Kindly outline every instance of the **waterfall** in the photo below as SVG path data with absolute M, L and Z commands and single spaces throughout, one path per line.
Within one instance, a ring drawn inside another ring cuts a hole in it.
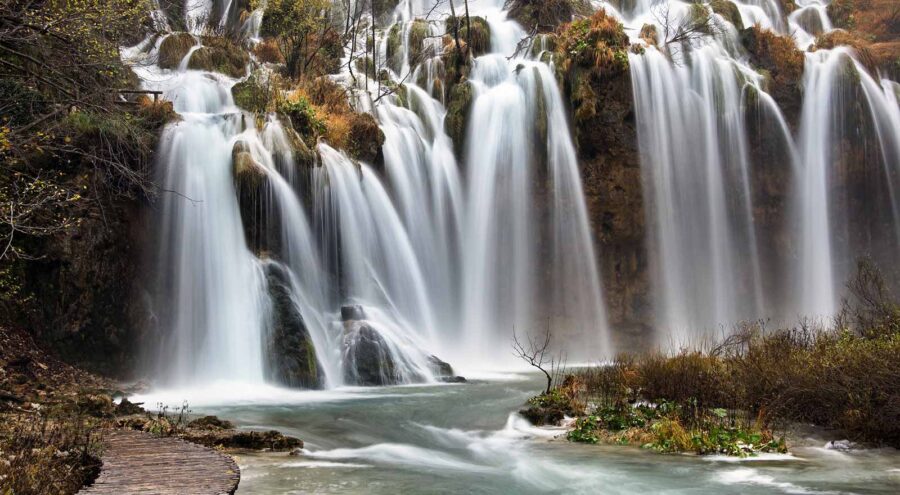
M 897 147 L 900 125 L 894 82 L 870 75 L 848 47 L 806 53 L 802 108 L 796 132 L 792 131 L 773 99 L 765 91 L 764 78 L 749 65 L 735 28 L 705 4 L 695 7 L 673 0 L 634 3 L 616 12 L 627 26 L 656 25 L 658 32 L 664 32 L 662 8 L 675 19 L 690 17 L 692 8 L 709 9 L 719 29 L 711 35 L 679 45 L 680 51 L 667 46 L 657 49 L 633 33 L 631 41 L 645 46 L 644 54 L 629 54 L 648 224 L 657 330 L 661 345 L 672 347 L 688 344 L 743 320 L 772 319 L 779 322 L 798 317 L 830 318 L 838 311 L 844 285 L 858 256 L 871 255 L 887 263 L 896 252 L 898 227 L 896 191 L 900 161 Z M 809 49 L 817 35 L 833 29 L 824 6 L 816 1 L 798 2 L 799 8 L 785 18 L 772 1 L 735 1 L 744 26 L 756 25 L 782 34 L 791 33 L 798 48 Z M 785 182 L 780 185 L 789 198 L 783 237 L 761 227 L 758 216 L 761 208 L 753 202 L 770 170 L 777 170 Z M 748 140 L 748 123 L 759 113 L 771 124 L 756 130 L 768 141 L 787 144 L 778 164 L 755 161 Z M 869 166 L 885 179 L 868 184 L 875 192 L 869 196 L 847 181 L 852 172 Z M 848 144 L 850 140 L 863 140 L 858 149 Z M 861 147 L 865 156 L 850 158 Z

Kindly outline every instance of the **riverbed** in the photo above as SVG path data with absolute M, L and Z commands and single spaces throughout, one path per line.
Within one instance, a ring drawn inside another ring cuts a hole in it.
M 276 390 L 245 390 L 237 385 L 210 388 L 192 397 L 190 391 L 170 392 L 143 398 L 150 403 L 161 400 L 176 405 L 187 399 L 193 413 L 215 414 L 250 429 L 276 429 L 305 440 L 303 455 L 293 456 L 281 453 L 238 454 L 242 477 L 238 494 L 298 494 L 302 493 L 399 494 L 475 493 L 480 494 L 573 493 L 632 494 L 663 493 L 720 494 L 835 494 L 839 493 L 900 494 L 900 451 L 889 449 L 838 450 L 825 448 L 827 432 L 795 438 L 789 455 L 766 455 L 741 459 L 713 456 L 663 455 L 634 446 L 598 446 L 567 443 L 562 430 L 533 427 L 513 413 L 543 385 L 539 376 L 521 373 L 479 375 L 466 384 L 343 389 L 324 392 L 290 392 Z M 215 396 L 230 389 L 233 394 L 228 401 L 216 400 Z

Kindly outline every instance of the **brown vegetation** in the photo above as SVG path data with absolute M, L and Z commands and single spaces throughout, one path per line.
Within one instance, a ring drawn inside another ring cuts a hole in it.
M 891 299 L 876 270 L 868 262 L 861 262 L 858 275 L 850 284 L 853 300 L 840 315 L 833 328 L 824 328 L 805 322 L 796 328 L 768 332 L 761 323 L 744 325 L 736 334 L 705 350 L 685 350 L 674 355 L 654 353 L 618 357 L 612 365 L 585 370 L 577 375 L 584 387 L 577 400 L 612 408 L 645 401 L 656 403 L 669 402 L 679 407 L 681 418 L 703 417 L 706 411 L 722 408 L 729 419 L 758 427 L 762 433 L 788 421 L 804 422 L 842 430 L 850 439 L 900 446 L 900 306 Z

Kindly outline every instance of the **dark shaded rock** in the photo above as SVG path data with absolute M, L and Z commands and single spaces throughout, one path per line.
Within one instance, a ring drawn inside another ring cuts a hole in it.
M 466 81 L 451 85 L 448 97 L 447 110 L 444 123 L 445 132 L 451 138 L 454 145 L 454 150 L 457 156 L 464 156 L 467 125 L 472 108 L 474 97 L 474 92 L 472 86 Z
M 361 305 L 348 305 L 341 307 L 341 317 L 343 322 L 365 320 L 366 318 L 365 312 Z
M 396 369 L 396 364 L 384 338 L 374 329 L 368 325 L 362 324 L 353 326 L 346 331 L 344 338 L 344 370 L 345 380 L 349 383 L 365 386 L 379 386 L 398 384 L 401 378 Z
M 280 244 L 280 219 L 277 209 L 269 208 L 267 189 L 269 185 L 269 180 L 265 170 L 260 164 L 255 161 L 246 142 L 240 140 L 235 143 L 232 152 L 234 182 L 242 223 L 248 247 L 257 254 L 265 252 L 279 252 Z
M 798 121 L 802 105 L 802 91 L 801 87 L 805 59 L 803 53 L 797 49 L 794 40 L 788 36 L 781 36 L 771 31 L 764 30 L 756 26 L 741 31 L 741 40 L 750 55 L 750 61 L 766 78 L 766 90 L 777 102 L 788 122 L 795 125 Z
M 443 361 L 436 356 L 433 355 L 428 358 L 429 362 L 432 367 L 432 371 L 435 377 L 440 381 L 447 383 L 464 383 L 468 381 L 464 377 L 455 375 L 452 366 L 448 363 Z
M 267 378 L 275 382 L 286 386 L 313 389 L 322 388 L 324 376 L 313 344 L 301 314 L 292 299 L 292 290 L 289 275 L 282 265 L 272 262 L 265 265 L 269 294 L 273 311 L 272 329 L 267 341 Z
M 353 115 L 350 122 L 349 141 L 347 150 L 352 157 L 369 164 L 379 167 L 383 164 L 383 154 L 382 149 L 385 139 L 384 134 L 374 117 L 368 113 L 358 113 Z

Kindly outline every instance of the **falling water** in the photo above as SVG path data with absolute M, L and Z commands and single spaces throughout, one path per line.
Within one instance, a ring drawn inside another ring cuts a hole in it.
M 659 334 L 663 344 L 680 345 L 719 326 L 729 326 L 742 319 L 814 317 L 828 318 L 838 311 L 843 285 L 859 255 L 872 255 L 889 263 L 898 243 L 897 169 L 900 165 L 898 111 L 894 82 L 872 76 L 856 59 L 852 49 L 819 50 L 806 54 L 802 110 L 797 133 L 793 133 L 765 88 L 762 77 L 746 63 L 747 57 L 740 47 L 738 32 L 725 19 L 713 14 L 720 32 L 674 49 L 646 46 L 643 55 L 629 54 L 648 217 Z M 816 1 L 798 2 L 798 9 L 785 18 L 774 1 L 736 2 L 744 26 L 757 25 L 781 34 L 792 33 L 799 49 L 809 49 L 817 35 L 833 29 L 824 6 Z M 783 187 L 790 196 L 787 244 L 779 246 L 771 231 L 762 232 L 754 215 L 754 176 L 774 167 L 788 170 Z M 762 130 L 765 140 L 788 143 L 781 164 L 752 163 L 748 147 L 748 118 L 752 100 L 774 125 Z M 620 16 L 628 27 L 654 24 L 663 33 L 661 8 L 674 20 L 688 18 L 691 6 L 677 1 L 639 1 L 624 7 Z M 853 167 L 873 162 L 885 180 L 872 183 L 869 191 L 854 190 L 846 183 Z M 760 253 L 780 252 L 781 260 L 765 259 Z M 862 147 L 866 157 L 847 158 Z M 864 144 L 855 148 L 847 140 L 861 140 Z M 646 45 L 634 32 L 633 42 Z M 865 109 L 854 106 L 863 100 Z

